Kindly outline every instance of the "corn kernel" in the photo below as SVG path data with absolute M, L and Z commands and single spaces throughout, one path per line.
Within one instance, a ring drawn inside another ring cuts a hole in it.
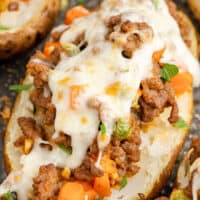
M 29 154 L 33 147 L 33 140 L 29 138 L 27 138 L 26 140 L 25 138 L 24 149 L 24 154 Z
M 70 179 L 69 178 L 71 174 L 71 172 L 69 168 L 64 168 L 61 173 L 62 177 L 66 179 Z

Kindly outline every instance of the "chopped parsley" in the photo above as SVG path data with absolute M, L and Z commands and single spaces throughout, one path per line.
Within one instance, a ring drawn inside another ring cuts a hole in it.
M 181 129 L 189 128 L 189 126 L 185 121 L 183 118 L 179 117 L 179 119 L 174 125 L 176 128 Z
M 76 45 L 72 43 L 68 43 L 64 44 L 61 44 L 64 49 L 69 56 L 73 56 L 79 53 L 80 51 L 79 47 Z
M 86 2 L 86 0 L 76 0 L 76 3 L 79 4 L 85 4 Z
M 102 135 L 105 135 L 106 133 L 106 127 L 104 123 L 101 123 L 100 126 L 100 130 Z
M 72 147 L 70 146 L 65 146 L 64 144 L 60 144 L 58 145 L 61 150 L 69 154 L 72 154 Z
M 9 86 L 9 90 L 19 92 L 26 90 L 25 91 L 30 89 L 32 86 L 32 84 L 25 84 L 23 85 L 11 85 Z
M 118 119 L 117 119 L 114 129 L 114 134 L 117 138 L 121 139 L 125 139 L 131 134 L 131 130 L 129 122 L 127 120 L 120 118 Z
M 171 78 L 175 76 L 179 71 L 178 67 L 176 65 L 170 64 L 165 64 L 163 68 L 161 70 L 161 77 L 165 83 L 166 82 L 167 82 L 171 80 Z
M 159 4 L 159 0 L 152 0 L 152 4 L 153 3 L 156 10 L 158 9 Z
M 5 198 L 7 200 L 13 200 L 12 194 L 9 190 L 8 192 L 2 195 L 4 199 Z
M 122 176 L 122 178 L 120 186 L 120 190 L 124 188 L 127 184 L 127 180 L 126 176 Z

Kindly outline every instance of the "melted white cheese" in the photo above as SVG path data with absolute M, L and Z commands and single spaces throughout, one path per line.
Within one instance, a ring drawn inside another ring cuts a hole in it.
M 1 13 L 0 14 L 0 25 L 2 25 L 10 28 L 13 29 L 20 27 L 32 18 L 37 13 L 39 8 L 40 8 L 41 0 L 29 0 L 31 1 L 27 2 L 18 1 L 19 5 L 19 9 L 16 11 L 9 11 L 7 10 Z M 0 33 L 3 32 L 5 31 L 1 31 Z
M 73 150 L 72 155 L 68 155 L 57 148 L 50 152 L 44 150 L 39 147 L 39 140 L 35 145 L 30 154 L 22 156 L 21 160 L 22 168 L 25 177 L 31 182 L 30 176 L 33 177 L 37 174 L 39 166 L 44 165 L 49 163 L 53 163 L 60 167 L 65 167 L 74 168 L 79 166 L 82 162 L 88 147 L 92 144 L 95 137 L 98 136 L 98 144 L 101 150 L 110 142 L 110 137 L 112 133 L 114 122 L 116 118 L 130 118 L 130 108 L 142 80 L 152 75 L 152 54 L 156 51 L 166 47 L 166 52 L 163 57 L 163 61 L 176 64 L 189 70 L 194 75 L 194 84 L 198 86 L 200 74 L 198 62 L 193 57 L 185 45 L 182 39 L 177 25 L 174 20 L 170 15 L 167 7 L 164 1 L 160 0 L 158 10 L 156 10 L 150 0 L 105 0 L 100 11 L 93 13 L 88 17 L 76 20 L 62 36 L 60 42 L 63 44 L 71 42 L 76 36 L 85 31 L 85 39 L 88 43 L 88 47 L 78 54 L 72 57 L 63 56 L 61 61 L 49 75 L 49 84 L 52 94 L 52 101 L 56 108 L 55 131 L 54 138 L 61 131 L 71 136 Z M 132 59 L 126 59 L 121 55 L 122 49 L 103 39 L 107 31 L 104 21 L 110 17 L 121 13 L 123 22 L 128 19 L 134 22 L 145 22 L 152 27 L 154 34 L 153 40 L 143 44 L 141 48 L 136 50 Z M 111 96 L 105 93 L 105 88 L 114 83 L 121 83 L 121 91 L 115 96 Z M 81 87 L 74 104 L 74 109 L 70 108 L 70 93 L 73 86 Z M 107 131 L 105 140 L 100 140 L 98 127 L 101 120 L 106 125 Z M 19 187 L 17 190 L 21 200 L 26 199 Z M 36 163 L 30 167 L 34 168 L 27 174 L 26 170 L 31 163 Z M 98 49 L 99 53 L 93 54 L 94 48 Z M 93 108 L 96 104 L 97 109 Z M 153 155 L 154 149 L 151 150 Z

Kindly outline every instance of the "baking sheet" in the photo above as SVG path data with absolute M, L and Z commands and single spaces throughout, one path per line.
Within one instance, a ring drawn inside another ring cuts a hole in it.
M 19 83 L 20 80 L 23 79 L 25 72 L 25 66 L 31 55 L 33 55 L 36 49 L 41 49 L 46 39 L 48 39 L 48 35 L 46 38 L 33 48 L 28 51 L 27 53 L 7 61 L 0 61 L 0 96 L 6 95 L 11 98 L 13 103 L 17 93 L 9 91 L 8 87 L 10 85 Z M 169 194 L 173 185 L 174 180 L 176 173 L 177 167 L 183 154 L 188 148 L 190 144 L 190 141 L 193 136 L 200 136 L 200 88 L 196 88 L 194 91 L 194 96 L 195 102 L 194 100 L 195 107 L 193 121 L 191 127 L 190 134 L 188 137 L 183 150 L 177 160 L 176 165 L 173 170 L 170 178 L 168 182 L 166 182 L 166 186 L 161 192 L 164 196 Z M 0 183 L 6 176 L 3 163 L 3 134 L 5 127 L 2 120 L 0 120 Z M 185 11 L 192 19 L 198 30 L 200 30 L 200 23 L 193 16 L 190 10 L 188 9 L 186 0 L 175 0 L 178 6 L 185 10 Z M 87 0 L 87 6 L 91 8 L 95 8 L 95 6 L 100 2 L 96 0 Z M 55 26 L 60 23 L 62 23 L 64 19 L 64 15 L 65 11 L 62 11 L 55 24 Z M 71 0 L 69 3 L 69 7 L 74 6 L 76 1 Z M 1 104 L 0 107 L 1 109 Z

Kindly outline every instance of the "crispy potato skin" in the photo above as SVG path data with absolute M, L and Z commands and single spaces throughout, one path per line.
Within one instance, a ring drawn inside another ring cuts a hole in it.
M 171 159 L 169 163 L 167 164 L 166 168 L 162 170 L 162 174 L 158 177 L 157 181 L 153 187 L 150 193 L 148 194 L 147 199 L 149 200 L 153 199 L 152 200 L 158 195 L 161 190 L 166 184 L 166 182 L 169 177 L 171 173 L 177 158 L 179 154 L 183 147 L 185 141 L 188 135 L 189 131 L 189 129 L 186 129 L 184 133 L 184 138 L 179 145 L 179 146 L 176 147 L 176 149 L 171 157 Z M 188 95 L 191 95 L 191 101 L 189 107 L 190 105 L 190 124 L 191 126 L 192 119 L 192 115 L 194 107 L 193 100 L 193 94 L 191 90 L 191 93 Z
M 40 7 L 38 13 L 30 20 L 21 27 L 12 32 L 12 31 L 5 32 L 0 34 L 0 59 L 7 59 L 19 53 L 25 52 L 28 48 L 32 47 L 35 43 L 46 35 L 49 31 L 52 26 L 57 15 L 59 11 L 60 5 L 60 0 L 43 0 L 43 4 L 42 2 Z
M 199 0 L 188 0 L 188 3 L 191 9 L 194 13 L 194 14 L 200 21 L 200 4 Z
M 179 15 L 183 22 L 181 23 L 185 23 L 188 30 L 190 30 L 187 36 L 187 38 L 190 42 L 190 46 L 188 46 L 190 49 L 193 55 L 197 58 L 198 56 L 198 48 L 197 33 L 196 29 L 193 24 L 189 17 L 183 12 L 179 10 L 177 14 Z

